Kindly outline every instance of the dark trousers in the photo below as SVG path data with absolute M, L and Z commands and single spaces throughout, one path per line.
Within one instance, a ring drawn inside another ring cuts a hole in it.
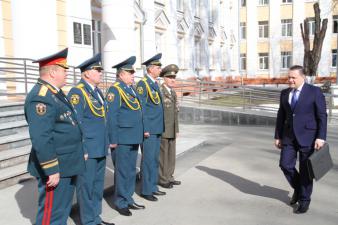
M 103 197 L 104 181 L 106 161 L 106 157 L 99 158 L 90 158 L 86 160 L 86 169 L 84 173 L 78 176 L 76 189 L 78 202 L 79 204 L 81 221 L 83 225 L 96 225 L 101 223 L 100 215 L 102 211 L 102 201 Z
M 161 135 L 157 134 L 152 135 L 144 140 L 142 148 L 142 153 L 141 172 L 142 188 L 141 193 L 144 195 L 152 195 L 152 193 L 158 191 L 157 182 L 158 184 L 158 177 L 159 161 L 160 143 L 160 139 Z
M 159 164 L 159 183 L 161 184 L 165 184 L 175 180 L 173 176 L 175 168 L 176 156 L 176 139 L 174 138 L 163 138 L 162 136 L 161 141 L 160 149 Z
M 71 210 L 73 197 L 76 183 L 76 176 L 72 177 L 60 178 L 59 184 L 54 188 L 47 188 L 46 183 L 47 179 L 37 178 L 38 182 L 38 190 L 39 194 L 38 203 L 38 210 L 36 220 L 36 225 L 67 225 L 67 220 L 69 216 Z
M 139 144 L 125 145 L 118 144 L 117 148 L 114 150 L 115 160 L 115 180 L 114 203 L 116 207 L 120 209 L 128 207 L 128 204 L 133 204 L 134 202 L 132 197 L 134 193 L 135 189 L 136 175 L 136 163 Z
M 287 180 L 291 186 L 297 193 L 298 191 L 299 199 L 302 202 L 308 202 L 311 200 L 311 196 L 313 187 L 313 181 L 310 177 L 308 172 L 307 163 L 309 157 L 313 152 L 314 150 L 312 146 L 305 147 L 301 146 L 294 140 L 292 144 L 284 144 L 281 151 L 280 162 L 280 166 Z M 294 167 L 296 166 L 297 154 L 299 154 L 299 171 Z

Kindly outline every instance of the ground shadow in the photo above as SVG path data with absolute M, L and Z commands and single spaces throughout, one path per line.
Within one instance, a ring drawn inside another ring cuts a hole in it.
M 37 205 L 38 194 L 37 189 L 37 183 L 35 179 L 31 178 L 23 180 L 22 179 L 19 183 L 23 186 L 15 193 L 15 198 L 17 203 L 20 210 L 21 215 L 25 218 L 29 219 L 32 225 L 33 224 L 34 224 L 36 219 Z
M 265 185 L 262 185 L 258 183 L 249 180 L 226 171 L 211 168 L 203 166 L 196 166 L 196 168 L 207 173 L 208 174 L 213 176 L 231 185 L 240 191 L 247 194 L 259 196 L 278 200 L 286 204 L 288 204 L 289 200 L 288 194 L 289 192 L 284 190 Z

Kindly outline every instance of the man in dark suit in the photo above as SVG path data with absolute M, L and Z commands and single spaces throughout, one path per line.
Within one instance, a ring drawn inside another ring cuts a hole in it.
M 286 178 L 294 190 L 290 203 L 292 205 L 298 203 L 300 204 L 294 213 L 306 213 L 310 204 L 313 185 L 313 181 L 309 176 L 307 165 L 308 157 L 312 154 L 314 150 L 320 150 L 324 143 L 326 138 L 327 122 L 327 118 L 325 98 L 320 89 L 320 88 L 305 83 L 305 79 L 304 71 L 302 66 L 295 65 L 290 68 L 288 75 L 289 88 L 282 90 L 280 97 L 280 104 L 277 116 L 275 134 L 275 144 L 277 148 L 281 149 L 280 166 Z M 299 153 L 299 173 L 295 168 L 297 157 Z
M 102 201 L 103 195 L 106 160 L 106 156 L 108 152 L 108 139 L 106 127 L 106 116 L 105 114 L 106 104 L 102 93 L 98 86 L 101 82 L 102 71 L 101 60 L 101 54 L 98 54 L 80 64 L 77 68 L 80 68 L 82 78 L 78 84 L 70 90 L 68 97 L 77 112 L 77 117 L 83 133 L 83 147 L 85 155 L 86 171 L 78 177 L 76 190 L 80 211 L 80 217 L 83 225 L 113 224 L 102 221 L 100 215 L 102 211 Z
M 160 150 L 160 139 L 164 129 L 163 109 L 161 93 L 160 92 L 160 88 L 157 81 L 161 71 L 161 64 L 160 60 L 163 54 L 159 53 L 142 63 L 142 65 L 145 65 L 147 70 L 147 75 L 137 83 L 137 91 L 141 98 L 142 107 L 144 118 L 144 137 L 145 137 L 142 148 L 141 177 L 141 196 L 147 200 L 152 201 L 157 201 L 157 198 L 153 195 L 165 195 L 165 192 L 159 191 L 157 186 L 158 182 L 159 154 Z
M 179 70 L 178 66 L 174 64 L 170 64 L 163 68 L 160 77 L 163 77 L 164 81 L 160 89 L 162 94 L 163 102 L 164 116 L 165 130 L 162 134 L 161 139 L 160 151 L 159 162 L 159 185 L 165 188 L 171 188 L 175 185 L 179 185 L 182 183 L 179 181 L 174 179 L 174 175 L 176 158 L 176 138 L 179 132 L 178 115 L 178 102 L 176 93 L 174 89 L 175 85 L 175 81 L 176 75 Z
M 39 199 L 38 210 L 36 220 L 36 224 L 41 225 L 66 225 L 71 208 L 73 196 L 75 188 L 76 177 L 85 170 L 84 155 L 82 147 L 82 136 L 79 124 L 77 120 L 76 113 L 71 104 L 67 99 L 61 89 L 66 83 L 66 69 L 68 69 L 66 58 L 69 49 L 65 49 L 55 54 L 35 61 L 39 64 L 39 69 L 40 77 L 26 98 L 24 109 L 27 122 L 29 126 L 29 131 L 32 144 L 28 165 L 28 170 L 31 175 L 37 178 L 38 184 Z
M 108 106 L 107 116 L 108 132 L 110 147 L 112 149 L 113 161 L 115 168 L 115 181 L 114 204 L 116 206 L 116 210 L 122 215 L 127 216 L 131 216 L 132 214 L 130 210 L 144 209 L 145 207 L 136 203 L 133 199 L 133 195 L 135 190 L 136 174 L 136 163 L 139 146 L 143 141 L 143 121 L 141 104 L 138 96 L 132 85 L 134 81 L 134 75 L 135 71 L 133 67 L 137 57 L 133 56 L 112 67 L 117 69 L 116 74 L 117 78 L 116 82 L 111 86 L 107 92 L 106 98 Z

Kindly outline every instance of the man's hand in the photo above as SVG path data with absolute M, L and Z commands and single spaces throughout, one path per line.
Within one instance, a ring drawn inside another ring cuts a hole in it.
M 275 146 L 279 149 L 283 148 L 282 147 L 282 143 L 281 139 L 275 139 Z
M 325 142 L 324 140 L 320 139 L 316 139 L 315 142 L 314 149 L 316 150 L 320 150 L 323 146 Z
M 146 138 L 150 137 L 150 133 L 149 132 L 145 132 L 144 135 L 145 139 Z
M 88 154 L 84 154 L 84 160 L 87 160 L 88 158 Z
M 111 148 L 115 149 L 117 146 L 117 144 L 111 144 L 110 143 L 109 148 Z
M 60 178 L 60 173 L 56 173 L 56 174 L 49 175 L 48 177 L 47 186 L 50 187 L 56 187 L 58 185 Z

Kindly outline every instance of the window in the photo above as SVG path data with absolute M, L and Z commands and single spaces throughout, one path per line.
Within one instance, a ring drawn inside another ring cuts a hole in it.
M 332 49 L 332 61 L 331 65 L 332 67 L 336 67 L 337 65 L 337 49 Z
M 81 23 L 73 22 L 73 29 L 74 43 L 77 44 L 82 44 L 82 32 Z
M 156 32 L 155 35 L 155 40 L 156 52 L 161 52 L 162 50 L 162 33 Z
M 333 33 L 338 33 L 338 15 L 334 15 L 333 18 L 333 24 L 332 22 L 333 28 Z
M 201 48 L 201 44 L 200 39 L 196 38 L 195 39 L 195 45 L 194 50 L 195 50 L 194 54 L 194 58 L 195 70 L 197 73 L 198 75 L 198 71 L 201 66 L 201 50 L 200 52 Z
M 263 5 L 268 5 L 269 4 L 269 0 L 258 0 L 258 5 L 262 6 Z
M 195 3 L 195 15 L 196 17 L 200 17 L 200 0 L 196 0 Z
M 270 69 L 269 68 L 269 58 L 268 53 L 259 53 L 259 69 L 264 70 Z
M 247 54 L 244 53 L 240 54 L 240 70 L 246 70 L 246 55 Z
M 283 19 L 282 21 L 281 19 L 282 27 L 282 36 L 285 37 L 291 37 L 292 35 L 292 19 Z
M 180 37 L 182 38 L 178 38 L 178 66 L 181 68 L 185 68 L 185 52 L 184 37 Z
M 101 52 L 101 21 L 92 20 L 92 31 L 93 49 L 93 54 L 96 54 Z
M 177 11 L 179 11 L 183 12 L 183 0 L 177 0 Z
M 290 52 L 281 52 L 281 57 L 282 69 L 287 69 L 291 67 L 292 61 L 292 53 Z
M 259 38 L 268 38 L 269 32 L 268 21 L 260 21 L 258 22 L 259 28 Z
M 242 39 L 246 39 L 246 23 L 245 22 L 241 22 L 240 25 L 240 38 Z
M 310 35 L 314 35 L 315 33 L 315 22 L 314 18 L 306 18 L 308 19 L 309 33 Z
M 83 33 L 84 45 L 91 45 L 91 26 L 88 24 L 83 24 Z
M 282 0 L 282 3 L 292 3 L 292 0 Z
M 241 0 L 241 7 L 246 7 L 246 0 Z

